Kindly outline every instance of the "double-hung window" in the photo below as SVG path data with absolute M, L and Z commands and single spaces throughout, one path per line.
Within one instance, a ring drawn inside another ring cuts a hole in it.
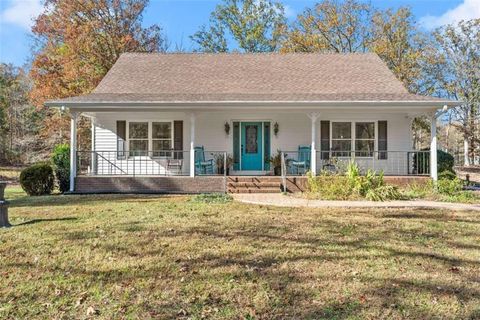
M 349 157 L 352 149 L 352 127 L 350 122 L 332 122 L 332 136 L 331 140 L 332 156 L 337 157 Z
M 373 157 L 375 148 L 376 134 L 375 122 L 332 122 L 331 127 L 331 144 L 332 156 L 337 157 L 348 157 L 352 156 L 352 151 L 356 157 Z
M 372 157 L 374 152 L 375 146 L 375 122 L 355 122 L 355 155 L 358 157 Z
M 164 122 L 128 122 L 128 139 L 129 155 L 132 156 L 172 157 L 173 141 L 173 126 L 171 121 L 166 121 Z
M 144 156 L 148 155 L 149 140 L 148 131 L 149 133 L 148 126 L 148 122 L 129 122 L 129 152 L 130 156 Z
M 172 153 L 171 154 L 172 146 L 172 122 L 152 122 L 152 149 L 154 157 L 171 157 Z

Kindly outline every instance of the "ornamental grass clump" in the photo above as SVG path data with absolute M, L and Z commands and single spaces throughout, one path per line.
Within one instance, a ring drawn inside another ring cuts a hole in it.
M 357 163 L 352 160 L 347 167 L 344 175 L 338 174 L 330 174 L 322 172 L 319 177 L 315 177 L 310 173 L 307 174 L 307 187 L 309 197 L 328 200 L 348 200 L 367 199 L 373 201 L 380 201 L 401 199 L 401 195 L 397 187 L 385 185 L 383 172 L 377 173 L 372 170 L 368 170 L 362 177 L 361 171 Z

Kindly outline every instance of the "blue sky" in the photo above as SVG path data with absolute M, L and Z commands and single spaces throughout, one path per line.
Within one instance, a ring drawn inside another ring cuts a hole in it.
M 181 43 L 185 49 L 189 50 L 193 46 L 188 36 L 195 32 L 201 24 L 208 22 L 209 14 L 220 1 L 212 0 L 150 0 L 150 4 L 144 15 L 144 25 L 156 23 L 162 26 L 173 46 Z M 30 55 L 31 39 L 30 29 L 32 17 L 36 16 L 42 9 L 41 0 L 0 0 L 0 62 L 12 63 L 20 66 L 27 63 Z M 406 6 L 410 6 L 417 18 L 425 29 L 430 29 L 442 24 L 454 22 L 463 19 L 480 18 L 480 0 L 371 0 L 372 4 L 379 8 Z M 293 19 L 307 7 L 313 6 L 317 1 L 297 0 L 279 0 L 285 5 L 288 18 Z

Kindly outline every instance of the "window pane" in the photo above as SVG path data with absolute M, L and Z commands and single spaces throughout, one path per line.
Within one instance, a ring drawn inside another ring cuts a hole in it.
M 374 147 L 374 141 L 368 140 L 357 140 L 355 141 L 355 145 L 356 155 L 359 156 L 368 157 L 373 155 Z
M 248 154 L 253 154 L 257 153 L 258 149 L 258 145 L 257 140 L 258 137 L 257 132 L 258 126 L 256 125 L 247 125 L 245 126 L 246 136 L 246 143 L 245 152 Z
M 135 152 L 134 155 L 140 155 L 137 151 L 148 151 L 148 140 L 133 140 L 129 141 L 129 151 L 131 152 Z M 141 155 L 142 155 L 146 153 L 141 153 Z
M 138 139 L 148 139 L 148 123 L 146 122 L 130 122 L 129 125 L 129 138 Z
M 169 122 L 153 122 L 152 125 L 152 138 L 155 139 L 170 139 L 171 137 L 171 123 Z
M 351 151 L 351 141 L 345 140 L 333 140 L 332 143 L 332 150 L 337 151 Z
M 351 123 L 349 122 L 335 122 L 333 123 L 332 124 L 332 139 L 350 139 L 351 137 Z
M 172 149 L 171 144 L 171 140 L 153 140 L 152 143 L 153 151 L 166 150 L 170 150 Z
M 356 135 L 356 139 L 374 139 L 375 137 L 375 127 L 374 123 L 360 123 L 360 122 L 355 124 Z

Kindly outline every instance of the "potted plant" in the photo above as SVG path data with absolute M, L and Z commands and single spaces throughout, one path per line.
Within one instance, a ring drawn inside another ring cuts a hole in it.
M 224 159 L 224 155 L 223 153 L 219 153 L 214 155 L 214 159 L 216 166 L 217 170 L 217 174 L 224 174 L 224 163 L 225 165 Z M 227 154 L 226 163 L 226 175 L 229 175 L 229 171 L 231 166 L 233 163 L 233 157 L 229 154 Z
M 281 159 L 281 154 L 282 154 L 280 150 L 277 150 L 277 154 L 271 157 L 270 156 L 269 163 L 270 161 L 272 168 L 273 166 L 274 175 L 276 176 L 280 176 L 281 174 L 281 164 L 282 166 Z M 288 163 L 287 154 L 284 154 L 285 156 L 286 165 L 288 166 Z

